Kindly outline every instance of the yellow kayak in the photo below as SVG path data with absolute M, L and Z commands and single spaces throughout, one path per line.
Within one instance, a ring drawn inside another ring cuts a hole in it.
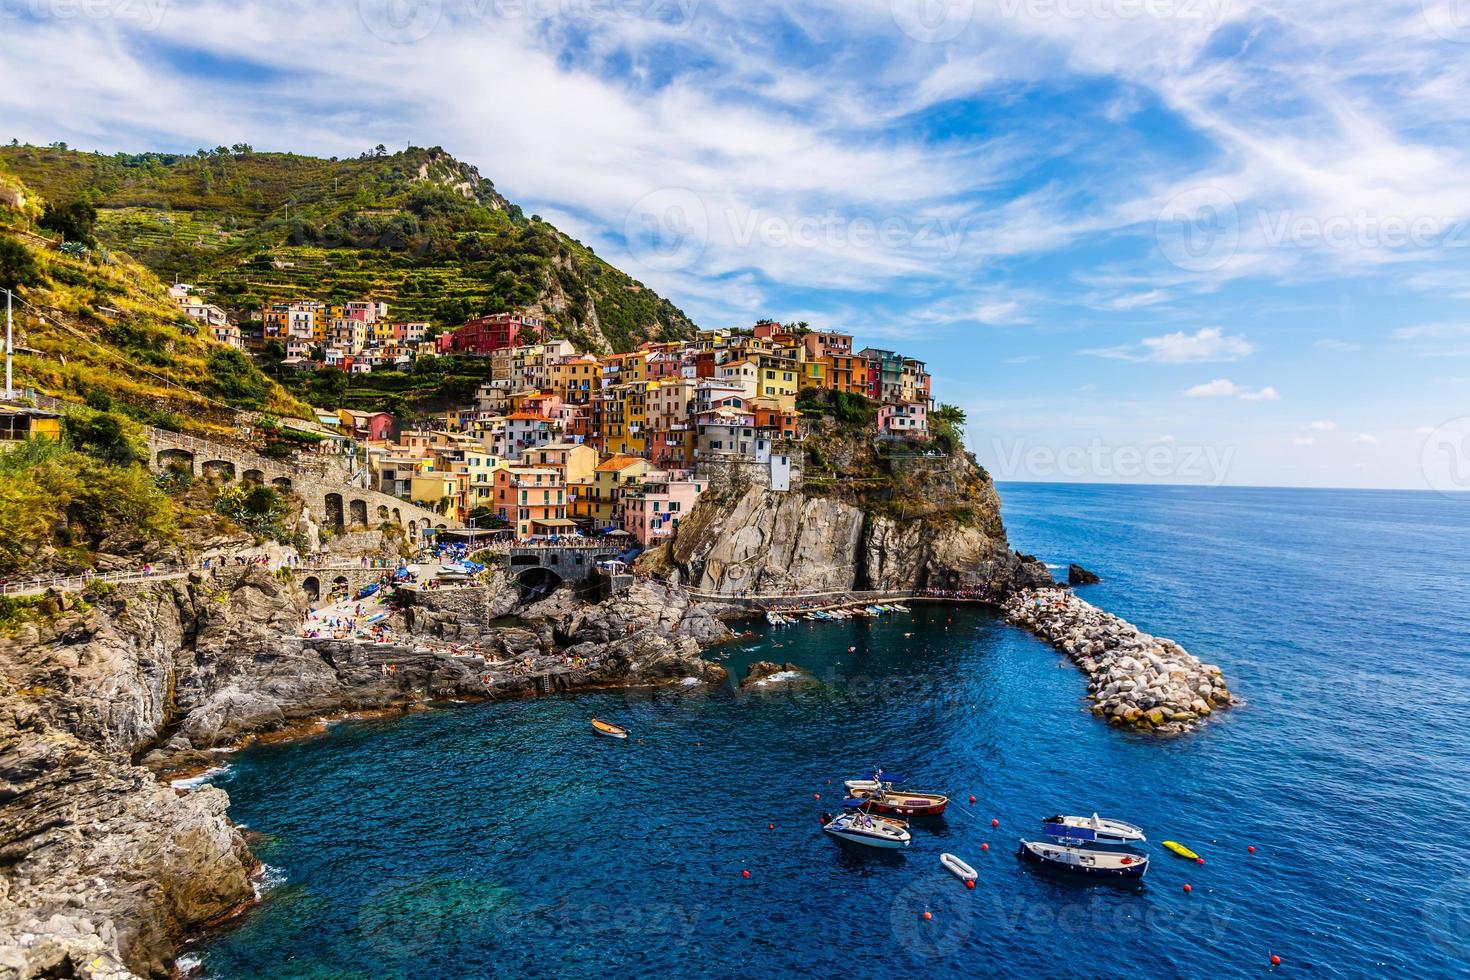
M 1193 860 L 1198 860 L 1198 855 L 1192 850 L 1177 842 L 1169 840 L 1162 841 L 1162 846 L 1174 853 L 1182 857 Z

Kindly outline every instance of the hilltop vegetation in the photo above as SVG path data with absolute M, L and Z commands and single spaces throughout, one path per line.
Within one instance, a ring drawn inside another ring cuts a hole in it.
M 133 256 L 163 278 L 190 281 L 224 309 L 245 315 L 271 300 L 314 299 L 336 302 L 367 297 L 388 303 L 392 317 L 450 327 L 480 313 L 521 310 L 545 316 L 554 335 L 569 337 L 588 350 L 629 350 L 646 339 L 676 339 L 690 335 L 694 326 L 680 310 L 536 216 L 527 217 L 475 171 L 438 148 L 413 148 L 390 155 L 380 149 L 356 159 L 331 160 L 286 153 L 258 153 L 243 145 L 190 155 L 148 153 L 104 155 L 54 147 L 0 146 L 0 164 L 43 195 L 58 202 L 86 201 L 97 208 L 97 241 Z
M 63 249 L 59 239 L 47 237 L 49 218 L 58 210 L 13 179 L 0 174 L 0 286 L 14 287 L 19 301 L 15 306 L 17 387 L 35 389 L 47 395 L 117 409 L 136 420 L 168 428 L 226 432 L 232 428 L 232 407 L 299 415 L 310 409 L 260 372 L 244 354 L 213 341 L 167 297 L 165 287 L 154 274 L 126 257 L 71 240 Z M 90 238 L 84 223 L 69 230 L 79 238 Z

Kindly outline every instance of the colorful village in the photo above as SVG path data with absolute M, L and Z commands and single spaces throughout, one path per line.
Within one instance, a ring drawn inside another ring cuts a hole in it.
M 479 528 L 519 540 L 622 531 L 646 548 L 668 539 L 721 468 L 746 468 L 775 490 L 788 490 L 806 431 L 797 400 L 811 388 L 860 396 L 877 406 L 874 439 L 922 442 L 928 434 L 930 379 L 923 362 L 872 346 L 855 351 L 852 336 L 763 321 L 748 329 L 702 331 L 691 341 L 644 344 L 627 353 L 593 354 L 550 336 L 542 319 L 512 312 L 481 316 L 433 337 L 428 324 L 393 322 L 384 303 L 363 301 L 334 306 L 317 302 L 272 303 L 252 322 L 254 336 L 246 336 L 217 309 L 194 302 L 186 286 L 174 286 L 173 296 L 186 313 L 208 324 L 220 341 L 244 348 L 277 342 L 286 352 L 285 366 L 301 369 L 332 367 L 351 373 L 403 368 L 419 358 L 453 355 L 485 359 L 485 379 L 471 402 L 432 418 L 406 423 L 386 412 L 321 408 L 314 419 L 277 419 L 272 423 L 311 442 L 319 452 L 349 454 L 371 487 Z

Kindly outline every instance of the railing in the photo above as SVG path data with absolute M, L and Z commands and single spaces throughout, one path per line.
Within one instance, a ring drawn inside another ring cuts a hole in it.
M 0 595 L 19 595 L 40 594 L 51 590 L 75 593 L 84 591 L 87 586 L 94 583 L 120 584 L 138 581 L 169 580 L 182 577 L 190 572 L 192 568 L 181 566 L 155 567 L 147 572 L 136 569 L 115 572 L 62 576 L 51 576 L 16 582 L 0 582 Z

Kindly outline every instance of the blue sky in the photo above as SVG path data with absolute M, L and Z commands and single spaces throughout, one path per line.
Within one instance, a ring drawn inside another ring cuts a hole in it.
M 1470 489 L 1470 0 L 854 0 L 775 4 L 756 0 L 376 0 L 340 3 L 1 0 L 0 137 L 111 150 L 182 150 L 245 141 L 257 147 L 345 155 L 376 145 L 440 145 L 478 166 L 508 196 L 583 240 L 711 326 L 746 325 L 762 314 L 846 331 L 928 360 L 939 396 L 968 410 L 970 444 L 998 478 Z

